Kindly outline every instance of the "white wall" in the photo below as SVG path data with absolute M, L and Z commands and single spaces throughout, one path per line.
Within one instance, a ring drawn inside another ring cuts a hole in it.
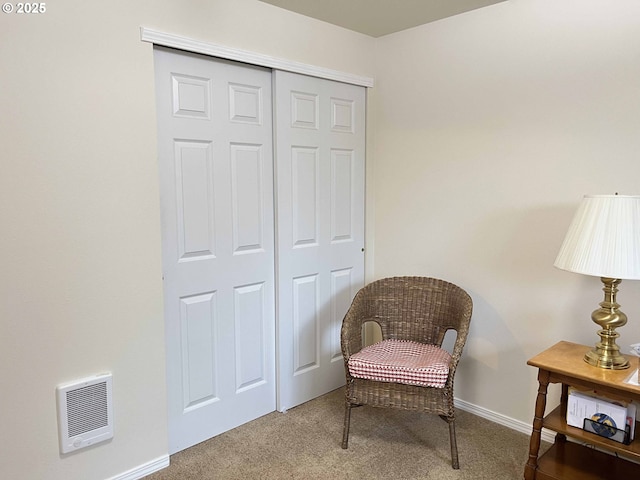
M 531 423 L 536 387 L 534 369 L 525 365 L 529 358 L 560 340 L 594 345 L 597 328 L 589 316 L 603 297 L 600 280 L 557 270 L 552 266 L 572 217 L 584 193 L 640 194 L 640 2 L 631 0 L 512 0 L 382 38 L 377 41 L 375 166 L 375 277 L 411 274 L 442 277 L 467 288 L 475 302 L 473 323 L 466 351 L 456 381 L 456 397 L 526 423 Z M 640 282 L 623 281 L 617 300 L 631 319 L 621 331 L 620 346 L 640 341 Z
M 2 168 L 0 175 L 1 264 L 0 287 L 0 365 L 2 385 L 0 404 L 0 479 L 106 479 L 167 455 L 162 292 L 152 44 L 140 42 L 140 26 L 337 70 L 372 76 L 374 39 L 306 18 L 254 0 L 175 0 L 90 2 L 62 0 L 47 3 L 47 12 L 40 15 L 0 15 L 0 136 Z M 59 384 L 104 371 L 113 372 L 115 439 L 61 458 L 58 451 L 55 387 Z
M 532 421 L 535 373 L 525 362 L 530 356 L 561 339 L 592 344 L 596 329 L 588 317 L 602 297 L 598 280 L 556 270 L 551 266 L 574 211 L 584 193 L 640 193 L 640 89 L 640 4 L 634 0 L 514 0 L 376 40 L 289 13 L 254 0 L 95 2 L 58 0 L 41 16 L 0 15 L 0 136 L 3 162 L 0 177 L 1 262 L 0 289 L 0 367 L 3 393 L 0 403 L 0 477 L 15 479 L 105 479 L 166 455 L 165 393 L 161 271 L 152 46 L 138 40 L 141 26 L 356 74 L 376 77 L 376 86 L 369 98 L 368 196 L 369 239 L 375 239 L 375 276 L 416 274 L 444 277 L 468 289 L 476 302 L 473 327 L 457 383 L 457 397 L 525 422 Z M 62 458 L 58 452 L 54 391 L 57 384 L 106 370 L 114 373 L 115 439 Z M 621 330 L 623 346 L 640 340 L 640 281 L 622 283 L 619 299 L 631 322 Z

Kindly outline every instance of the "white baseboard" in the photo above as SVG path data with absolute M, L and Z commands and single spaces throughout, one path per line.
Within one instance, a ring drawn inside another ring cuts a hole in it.
M 457 409 L 458 408 L 493 422 L 507 427 L 519 432 L 531 435 L 532 431 L 532 423 L 526 423 L 506 416 L 454 397 L 454 403 Z M 545 429 L 543 429 L 541 437 L 543 441 L 553 443 L 555 438 L 555 433 Z
M 130 470 L 112 477 L 107 480 L 137 480 L 169 466 L 170 462 L 168 453 L 147 463 L 138 466 Z

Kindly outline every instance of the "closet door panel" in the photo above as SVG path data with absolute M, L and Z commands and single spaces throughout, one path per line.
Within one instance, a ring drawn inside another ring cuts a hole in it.
M 364 285 L 364 216 L 365 88 L 281 71 L 274 73 L 275 91 L 277 215 L 278 343 L 279 381 L 278 410 L 285 410 L 344 385 L 344 369 L 340 347 L 340 330 L 342 319 L 356 292 Z
M 275 304 L 272 110 L 271 74 L 269 70 L 156 47 L 155 54 L 158 130 L 158 144 L 162 221 L 162 238 L 170 453 L 174 453 L 274 410 L 276 405 L 275 350 Z

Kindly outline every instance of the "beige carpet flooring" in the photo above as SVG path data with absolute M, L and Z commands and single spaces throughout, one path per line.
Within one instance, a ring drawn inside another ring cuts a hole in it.
M 352 409 L 351 432 L 348 450 L 341 449 L 343 418 L 343 388 L 282 413 L 275 412 L 171 456 L 170 466 L 147 477 L 147 480 L 231 479 L 347 479 L 514 480 L 523 478 L 524 467 L 528 454 L 529 436 L 491 422 L 458 409 L 456 424 L 460 464 L 460 470 L 453 470 L 451 466 L 447 424 L 437 416 L 386 409 L 363 407 Z M 550 445 L 544 443 L 542 451 Z

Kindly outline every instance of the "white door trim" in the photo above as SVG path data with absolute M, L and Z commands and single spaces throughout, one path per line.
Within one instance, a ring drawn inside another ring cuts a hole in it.
M 329 69 L 270 56 L 207 42 L 179 35 L 158 31 L 144 27 L 140 27 L 141 41 L 149 42 L 158 45 L 221 58 L 229 60 L 234 60 L 259 66 L 317 77 L 365 87 L 373 87 L 374 83 L 373 78 Z

